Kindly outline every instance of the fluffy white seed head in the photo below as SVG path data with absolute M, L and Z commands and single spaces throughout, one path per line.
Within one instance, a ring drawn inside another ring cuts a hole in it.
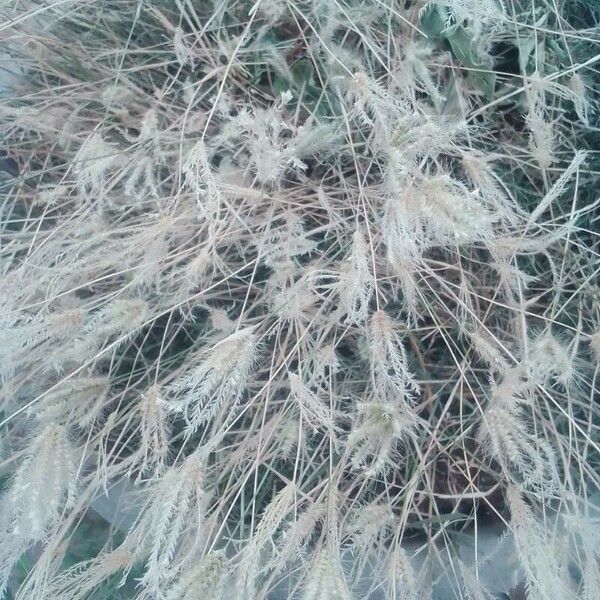
M 168 403 L 173 411 L 183 413 L 188 426 L 187 430 L 190 434 L 212 419 L 222 407 L 227 406 L 231 409 L 236 406 L 243 396 L 257 361 L 258 340 L 253 328 L 249 327 L 234 332 L 197 355 L 197 364 L 191 364 L 182 375 L 169 386 L 168 391 L 172 396 Z

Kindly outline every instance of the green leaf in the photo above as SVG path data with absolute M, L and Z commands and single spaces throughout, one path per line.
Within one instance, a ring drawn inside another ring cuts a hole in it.
M 311 86 L 314 82 L 314 75 L 312 62 L 308 59 L 300 59 L 291 66 L 291 70 L 293 75 L 295 84 L 298 88 Z
M 474 48 L 472 38 L 462 26 L 458 26 L 446 31 L 446 38 L 451 47 L 453 55 L 460 61 L 463 66 L 471 70 L 468 75 L 469 80 L 481 91 L 486 99 L 491 100 L 495 89 L 496 77 L 495 73 L 491 71 L 482 58 Z
M 449 17 L 449 13 L 446 7 L 435 4 L 429 4 L 422 12 L 420 23 L 420 29 L 431 39 L 441 38 L 444 31 L 446 30 Z
M 480 90 L 486 99 L 491 100 L 495 89 L 496 75 L 488 67 L 475 48 L 472 37 L 462 25 L 458 24 L 448 25 L 451 20 L 449 11 L 446 7 L 431 3 L 423 12 L 420 25 L 421 29 L 428 35 L 430 39 L 437 40 L 438 44 L 446 42 L 450 47 L 452 54 L 465 68 L 470 69 L 468 79 L 476 88 Z
M 275 75 L 273 78 L 273 85 L 274 95 L 278 96 L 291 88 L 290 82 L 285 78 L 279 75 Z

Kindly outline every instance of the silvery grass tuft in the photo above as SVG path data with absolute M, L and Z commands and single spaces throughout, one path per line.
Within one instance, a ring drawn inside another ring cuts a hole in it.
M 600 8 L 580 0 L 14 0 L 2 6 L 2 54 L 0 245 L 0 379 L 0 598 L 20 600 L 276 600 L 434 600 L 594 600 L 600 597 L 600 246 L 598 101 L 600 52 Z

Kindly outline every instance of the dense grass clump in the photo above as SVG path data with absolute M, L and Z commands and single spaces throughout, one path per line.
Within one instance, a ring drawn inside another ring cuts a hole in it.
M 3 86 L 0 114 L 3 161 L 0 206 L 1 434 L 0 597 L 21 600 L 242 600 L 461 599 L 594 600 L 600 597 L 600 404 L 600 286 L 598 82 L 600 12 L 593 3 L 563 0 L 14 0 L 2 8 Z

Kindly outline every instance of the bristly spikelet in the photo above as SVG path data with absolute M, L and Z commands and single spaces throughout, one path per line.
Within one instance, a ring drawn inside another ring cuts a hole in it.
M 534 599 L 547 600 L 560 597 L 570 600 L 575 600 L 574 594 L 570 588 L 569 582 L 564 576 L 564 572 L 556 551 L 556 541 L 550 529 L 546 532 L 532 510 L 516 487 L 510 485 L 507 490 L 507 498 L 511 513 L 510 525 L 516 551 L 521 560 L 521 566 L 524 571 L 529 596 Z
M 547 115 L 545 92 L 545 82 L 538 72 L 534 72 L 531 77 L 531 82 L 529 88 L 529 111 L 526 119 L 530 134 L 529 145 L 533 156 L 542 170 L 546 170 L 555 162 L 556 158 L 555 153 L 556 143 L 553 124 L 549 119 Z
M 302 595 L 302 600 L 352 600 L 353 596 L 350 591 L 347 584 L 343 573 L 339 556 L 334 548 L 327 545 L 316 552 L 312 560 L 312 565 L 311 572 L 307 579 Z
M 0 597 L 4 594 L 8 581 L 9 574 L 22 555 L 36 543 L 42 542 L 52 527 L 58 523 L 64 510 L 72 507 L 77 496 L 77 452 L 73 447 L 66 427 L 50 422 L 35 436 L 27 450 L 25 457 L 15 474 L 8 489 L 0 498 L 0 526 L 2 533 L 0 540 Z
M 168 407 L 158 386 L 154 385 L 141 394 L 136 409 L 135 422 L 139 429 L 141 439 L 139 451 L 140 459 L 139 466 L 140 474 L 161 474 L 166 467 L 166 463 L 169 456 L 170 426 L 168 419 Z
M 176 27 L 173 37 L 173 46 L 175 54 L 179 63 L 182 67 L 189 64 L 193 67 L 193 54 L 186 41 L 184 33 L 181 27 Z
M 515 368 L 505 373 L 501 382 L 492 386 L 490 407 L 484 412 L 478 434 L 478 441 L 487 454 L 499 462 L 509 478 L 526 488 L 536 489 L 547 497 L 558 488 L 559 477 L 554 450 L 548 440 L 534 434 L 528 424 L 524 409 L 529 391 L 529 384 L 523 380 L 521 372 Z
M 416 600 L 427 599 L 431 597 L 430 593 L 428 594 L 426 588 L 418 578 L 410 558 L 405 550 L 401 547 L 396 547 L 389 557 L 387 568 L 389 574 L 386 589 L 386 598 L 390 600 Z
M 70 379 L 60 384 L 59 387 L 49 392 L 43 399 L 40 407 L 36 407 L 35 412 L 32 407 L 28 410 L 32 415 L 37 414 L 41 422 L 54 422 L 65 426 L 76 425 L 81 428 L 85 428 L 93 424 L 97 419 L 101 417 L 109 390 L 109 380 L 105 377 L 83 377 Z
M 68 430 L 63 426 L 50 423 L 35 437 L 29 449 L 29 455 L 15 475 L 8 493 L 3 497 L 4 517 L 11 520 L 12 532 L 19 538 L 40 539 L 49 526 L 58 518 L 62 508 L 74 502 L 76 489 L 76 455 L 69 439 Z
M 309 428 L 314 430 L 321 429 L 333 434 L 337 428 L 335 423 L 338 413 L 324 403 L 322 399 L 318 397 L 316 392 L 310 389 L 301 379 L 297 374 L 289 373 L 290 396 L 300 413 L 301 419 Z
M 275 494 L 270 502 L 263 512 L 255 532 L 245 545 L 240 555 L 240 561 L 236 573 L 236 582 L 235 586 L 237 597 L 244 600 L 252 600 L 256 597 L 260 574 L 263 569 L 261 560 L 268 564 L 277 564 L 281 569 L 286 561 L 280 562 L 281 558 L 275 551 L 274 540 L 279 536 L 282 523 L 295 510 L 294 499 L 298 490 L 294 484 L 289 484 Z
M 257 361 L 258 341 L 253 328 L 241 329 L 212 345 L 209 351 L 203 351 L 197 358 L 197 364 L 190 365 L 183 375 L 175 380 L 167 390 L 172 396 L 169 405 L 173 411 L 182 413 L 187 424 L 187 430 L 190 435 L 205 423 L 211 420 L 223 406 L 228 406 L 231 411 L 238 404 L 244 393 Z
M 94 131 L 83 144 L 74 158 L 78 184 L 82 198 L 100 200 L 104 198 L 107 190 L 107 177 L 109 170 L 114 164 L 118 151 L 114 145 L 105 141 L 100 133 Z
M 346 314 L 345 319 L 346 323 L 363 323 L 368 315 L 371 298 L 374 286 L 374 278 L 371 272 L 370 257 L 370 251 L 361 231 L 357 230 L 353 233 L 350 255 L 346 263 L 342 266 L 339 279 L 341 308 Z
M 369 324 L 368 335 L 371 383 L 374 397 L 383 402 L 389 401 L 398 403 L 408 410 L 415 395 L 419 393 L 419 386 L 409 368 L 406 352 L 399 331 L 399 327 L 385 311 L 379 310 L 373 313 Z
M 185 183 L 194 193 L 200 214 L 209 220 L 213 220 L 218 218 L 222 200 L 218 182 L 209 161 L 207 147 L 203 140 L 199 139 L 189 152 L 186 161 L 183 165 L 182 170 L 185 176 Z
M 128 549 L 122 546 L 114 550 L 103 553 L 89 560 L 71 567 L 67 569 L 54 579 L 47 594 L 55 600 L 86 600 L 100 588 L 106 579 L 128 570 L 132 567 L 136 555 Z
M 394 518 L 387 503 L 372 502 L 364 506 L 357 508 L 354 516 L 349 523 L 347 535 L 351 538 L 351 547 L 354 554 L 362 560 L 366 560 L 369 554 L 378 543 L 384 540 L 386 536 L 393 527 Z
M 538 336 L 531 342 L 529 353 L 528 366 L 531 371 L 531 375 L 534 380 L 541 383 L 553 380 L 567 387 L 574 378 L 575 374 L 574 355 L 565 342 L 552 335 L 549 331 Z
M 153 486 L 152 494 L 137 525 L 130 531 L 128 539 L 135 546 L 138 558 L 144 559 L 146 567 L 141 583 L 148 592 L 160 596 L 170 587 L 179 569 L 184 564 L 197 554 L 201 546 L 207 507 L 211 496 L 206 489 L 206 471 L 205 458 L 194 453 L 186 458 L 183 463 L 168 470 Z
M 573 96 L 573 101 L 576 112 L 579 118 L 584 124 L 588 124 L 588 117 L 590 109 L 590 104 L 588 100 L 588 95 L 585 82 L 580 72 L 574 72 L 569 81 L 568 86 Z
M 460 564 L 460 571 L 464 584 L 465 600 L 493 600 L 493 597 L 491 593 L 487 591 L 482 583 L 470 569 L 461 561 Z
M 205 600 L 222 600 L 225 585 L 227 561 L 224 551 L 216 551 L 206 555 L 193 566 L 187 568 L 176 583 L 170 587 L 165 596 L 165 600 L 194 600 L 198 598 Z
M 381 401 L 372 401 L 359 404 L 353 428 L 348 439 L 349 447 L 352 451 L 352 464 L 355 468 L 364 470 L 365 474 L 370 477 L 376 476 L 398 462 L 398 446 L 403 446 L 407 440 L 416 438 L 415 427 L 421 423 L 413 412 L 397 403 Z

